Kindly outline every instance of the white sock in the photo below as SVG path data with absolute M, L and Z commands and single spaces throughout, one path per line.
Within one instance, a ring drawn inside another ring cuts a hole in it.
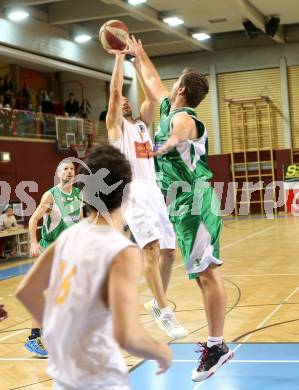
M 159 308 L 159 306 L 157 301 L 154 297 L 152 300 L 153 305 L 158 308 Z
M 161 317 L 162 316 L 170 314 L 172 315 L 173 313 L 172 309 L 168 306 L 167 307 L 160 309 L 161 313 Z
M 218 337 L 208 336 L 207 347 L 210 348 L 214 346 L 214 345 L 218 345 L 222 343 L 223 341 L 223 337 Z

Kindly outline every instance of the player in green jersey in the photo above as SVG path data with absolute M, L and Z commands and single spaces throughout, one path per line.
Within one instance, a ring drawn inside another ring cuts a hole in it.
M 202 292 L 209 329 L 209 336 L 207 342 L 201 344 L 202 355 L 198 366 L 192 373 L 192 380 L 199 382 L 209 377 L 223 364 L 231 358 L 233 354 L 224 342 L 223 336 L 226 302 L 226 295 L 218 266 L 223 263 L 219 258 L 219 238 L 222 222 L 220 216 L 220 206 L 217 197 L 209 183 L 212 174 L 207 165 L 208 147 L 208 136 L 204 123 L 197 118 L 195 109 L 205 97 L 209 91 L 208 81 L 204 75 L 196 71 L 184 70 L 170 93 L 163 84 L 157 71 L 142 47 L 142 43 L 133 37 L 128 42 L 128 47 L 124 52 L 138 58 L 143 78 L 149 89 L 155 91 L 156 100 L 160 103 L 160 124 L 155 137 L 155 142 L 158 148 L 156 152 L 156 167 L 158 180 L 162 191 L 170 200 L 169 211 L 170 216 L 184 260 L 186 271 L 190 279 L 195 279 Z
M 37 256 L 53 242 L 54 242 L 61 232 L 79 221 L 82 216 L 82 202 L 80 190 L 73 186 L 75 175 L 75 167 L 72 161 L 65 160 L 58 166 L 57 173 L 60 181 L 59 184 L 50 189 L 43 194 L 41 201 L 37 208 L 29 220 L 30 250 L 31 256 Z M 33 320 L 32 325 L 31 334 L 25 342 L 25 349 L 34 354 L 40 357 L 47 357 L 47 352 L 41 340 L 41 330 Z M 41 233 L 41 239 L 39 243 L 37 240 L 36 232 L 38 223 L 41 218 L 43 218 L 43 223 Z

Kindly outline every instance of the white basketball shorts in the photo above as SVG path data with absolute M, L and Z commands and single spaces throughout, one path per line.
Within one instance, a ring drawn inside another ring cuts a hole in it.
M 133 181 L 130 185 L 129 195 L 126 203 L 123 208 L 123 216 L 131 231 L 139 247 L 142 249 L 149 243 L 159 239 L 160 249 L 175 249 L 176 243 L 175 234 L 171 223 L 169 220 L 164 198 L 159 188 L 155 182 L 149 181 Z

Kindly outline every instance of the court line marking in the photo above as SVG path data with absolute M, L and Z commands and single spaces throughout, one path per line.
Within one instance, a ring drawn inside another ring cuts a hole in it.
M 283 308 L 283 304 L 279 304 L 262 322 L 254 329 L 256 330 L 260 329 L 282 306 Z M 234 352 L 238 350 L 254 333 L 255 332 L 253 332 L 249 334 L 242 340 L 242 344 L 240 344 L 233 350 Z M 290 298 L 299 290 L 299 286 L 298 286 L 282 301 L 285 303 L 287 303 Z
M 245 241 L 263 233 L 269 230 L 275 229 L 273 228 L 276 226 L 270 226 L 270 227 L 263 229 L 257 232 L 244 237 L 243 238 L 228 244 L 221 246 L 221 250 L 223 250 L 235 245 L 241 242 Z M 173 267 L 172 271 L 173 271 L 184 266 L 183 261 L 182 263 L 174 267 Z M 147 281 L 143 278 L 139 283 L 140 284 L 142 284 L 146 282 Z
M 234 359 L 230 360 L 230 363 L 297 363 L 295 364 L 299 363 L 299 360 L 241 360 Z M 190 359 L 190 360 L 187 359 L 183 360 L 179 359 L 175 359 L 171 361 L 175 363 L 192 363 L 196 362 L 197 364 L 198 360 L 197 359 L 195 360 Z M 137 363 L 135 362 L 139 362 L 142 360 L 135 359 L 131 359 L 129 360 L 124 360 L 127 362 L 132 362 Z M 156 361 L 151 359 L 147 361 Z
M 0 358 L 0 361 L 41 361 L 46 362 L 49 360 L 45 358 Z
M 24 329 L 17 331 L 9 335 L 2 338 L 0 338 L 0 342 L 12 337 L 18 334 L 22 333 L 26 331 L 28 332 L 28 329 Z
M 234 363 L 295 363 L 299 363 L 299 360 L 238 360 L 234 359 L 229 362 Z M 44 358 L 0 358 L 0 361 L 33 361 L 44 362 L 48 362 L 48 359 Z M 174 363 L 191 363 L 198 362 L 198 360 L 196 359 L 175 359 L 171 361 Z M 142 360 L 134 359 L 125 359 L 125 362 L 130 362 L 134 363 L 139 362 Z M 151 359 L 147 361 L 151 361 L 154 362 L 156 361 Z

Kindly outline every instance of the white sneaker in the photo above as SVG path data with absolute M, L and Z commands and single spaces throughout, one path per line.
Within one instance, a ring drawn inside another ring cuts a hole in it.
M 173 311 L 169 307 L 161 310 L 154 298 L 153 300 L 149 301 L 144 304 L 145 309 L 148 313 L 152 315 L 155 320 L 160 328 L 162 330 L 170 337 L 174 339 L 178 339 L 187 336 L 188 333 L 186 329 L 179 324 Z
M 153 299 L 149 301 L 144 303 L 144 307 L 147 312 L 152 315 L 152 316 L 155 320 L 157 323 L 160 319 L 161 311 L 155 299 Z
M 176 318 L 175 314 L 169 307 L 161 311 L 160 319 L 158 324 L 161 330 L 162 330 L 170 337 L 174 339 L 179 339 L 184 337 L 188 335 L 188 333 L 186 329 L 181 325 L 180 324 Z

